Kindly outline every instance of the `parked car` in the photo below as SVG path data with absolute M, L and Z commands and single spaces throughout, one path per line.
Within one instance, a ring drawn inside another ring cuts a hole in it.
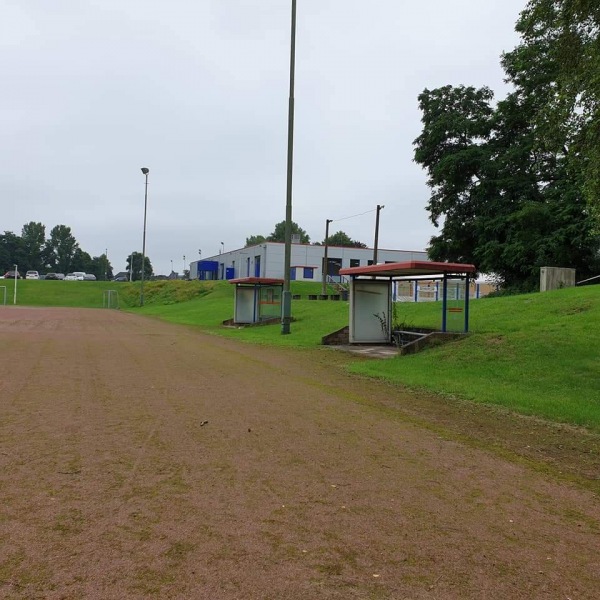
M 18 271 L 11 270 L 13 271 L 8 271 L 4 274 L 4 278 L 6 279 L 15 278 L 19 279 L 22 277 L 21 276 Z
M 27 279 L 35 280 L 39 280 L 40 279 L 39 272 L 34 270 L 30 270 L 26 272 L 26 276 L 24 277 Z
M 48 280 L 59 280 L 59 275 L 58 273 L 50 272 L 45 275 L 45 279 Z M 63 277 L 64 279 L 64 274 Z
M 77 276 L 78 280 L 84 280 L 84 278 L 86 274 L 85 272 L 73 272 L 74 275 Z
M 127 277 L 123 276 L 116 276 L 118 277 L 114 277 L 112 281 L 115 282 L 126 282 L 128 281 Z
M 92 274 L 85 274 L 83 278 L 86 281 L 96 281 L 96 276 Z
M 56 273 L 57 279 L 59 280 L 63 280 L 65 279 L 65 275 L 62 273 Z
M 79 276 L 74 273 L 68 273 L 64 278 L 65 281 L 77 281 L 79 280 Z

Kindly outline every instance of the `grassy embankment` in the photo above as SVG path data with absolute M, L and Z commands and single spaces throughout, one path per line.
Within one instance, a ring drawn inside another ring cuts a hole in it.
M 457 396 L 468 400 L 499 405 L 511 410 L 560 422 L 582 425 L 600 433 L 600 288 L 574 288 L 538 294 L 479 300 L 471 303 L 471 336 L 459 342 L 431 349 L 417 355 L 388 360 L 358 360 L 349 365 L 351 371 L 405 385 Z M 101 306 L 103 289 L 118 289 L 122 307 L 172 322 L 196 326 L 204 330 L 248 342 L 301 347 L 317 347 L 322 336 L 348 323 L 347 302 L 294 300 L 292 334 L 282 337 L 279 325 L 224 330 L 219 324 L 233 314 L 233 286 L 220 282 L 155 282 L 147 284 L 144 308 L 133 308 L 139 298 L 139 286 L 98 282 L 19 282 L 19 304 L 77 306 Z M 399 319 L 410 325 L 439 326 L 441 306 L 437 303 L 405 303 L 397 310 Z M 320 292 L 318 284 L 297 283 L 291 291 L 304 294 Z M 83 300 L 93 298 L 94 304 L 85 304 Z M 9 301 L 13 298 L 9 282 Z

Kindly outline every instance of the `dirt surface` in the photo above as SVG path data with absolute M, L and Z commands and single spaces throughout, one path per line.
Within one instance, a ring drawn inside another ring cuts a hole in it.
M 444 398 L 418 394 L 344 374 L 343 365 L 352 358 L 330 350 L 303 352 L 250 346 L 119 311 L 0 307 L 0 331 L 2 366 L 0 417 L 0 597 L 14 599 L 369 599 L 597 599 L 600 593 L 600 525 L 598 436 Z

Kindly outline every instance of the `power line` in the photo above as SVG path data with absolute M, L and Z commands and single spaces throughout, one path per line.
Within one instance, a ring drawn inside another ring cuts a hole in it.
M 359 213 L 356 215 L 351 215 L 348 217 L 343 217 L 340 219 L 331 219 L 332 224 L 333 223 L 337 223 L 339 221 L 344 221 L 347 219 L 352 219 L 355 217 L 363 217 L 361 216 L 371 213 L 369 212 L 374 212 L 378 209 L 374 208 L 370 210 L 367 210 L 363 213 Z
M 370 213 L 374 212 L 378 209 L 372 209 L 361 213 L 345 217 L 338 219 L 332 220 L 332 222 L 337 222 L 349 219 L 360 216 Z

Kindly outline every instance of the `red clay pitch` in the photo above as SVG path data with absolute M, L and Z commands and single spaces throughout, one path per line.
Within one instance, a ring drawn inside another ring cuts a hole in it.
M 364 599 L 597 599 L 600 588 L 600 507 L 592 483 L 598 464 L 596 436 L 443 401 L 345 375 L 340 367 L 349 359 L 328 350 L 301 352 L 251 346 L 118 311 L 0 307 L 2 373 L 0 395 L 0 597 L 14 599 Z M 555 440 L 571 440 L 572 451 L 551 452 Z

